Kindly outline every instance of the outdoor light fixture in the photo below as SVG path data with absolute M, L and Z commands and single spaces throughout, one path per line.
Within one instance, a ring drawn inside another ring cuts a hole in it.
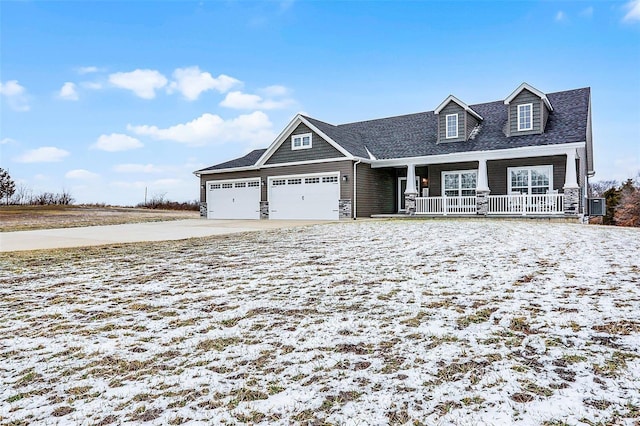
M 343 175 L 342 178 L 343 181 L 346 182 L 348 181 L 348 177 L 347 175 Z

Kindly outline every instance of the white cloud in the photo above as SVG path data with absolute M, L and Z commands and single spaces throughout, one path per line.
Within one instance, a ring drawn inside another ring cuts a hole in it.
M 239 91 L 234 91 L 228 93 L 223 101 L 220 102 L 220 106 L 234 109 L 255 110 L 269 110 L 285 108 L 294 104 L 294 101 L 290 99 L 282 99 L 278 100 L 268 99 L 263 99 L 261 96 L 257 95 L 243 93 Z
M 152 164 L 120 164 L 113 167 L 113 171 L 120 173 L 156 173 L 164 171 L 164 169 L 159 167 Z
M 287 87 L 280 85 L 272 85 L 258 90 L 260 93 L 267 97 L 281 97 L 289 95 L 290 91 Z
M 109 135 L 101 135 L 93 146 L 92 148 L 110 152 L 124 151 L 142 147 L 143 145 L 138 139 L 124 134 L 113 133 Z
M 560 22 L 566 20 L 566 14 L 562 11 L 558 11 L 555 16 L 555 21 Z
M 11 80 L 4 83 L 0 82 L 0 95 L 3 95 L 7 100 L 8 104 L 13 110 L 20 111 L 27 111 L 30 109 L 27 98 L 26 93 L 26 89 L 19 84 L 17 80 Z
M 42 147 L 35 149 L 26 151 L 24 154 L 14 159 L 14 161 L 21 163 L 37 163 L 54 162 L 58 162 L 69 155 L 68 151 L 54 147 Z
M 127 129 L 141 135 L 146 135 L 161 140 L 171 140 L 193 146 L 201 146 L 209 144 L 220 144 L 228 142 L 249 142 L 253 144 L 265 144 L 271 142 L 274 136 L 272 125 L 267 115 L 260 111 L 245 115 L 241 115 L 234 119 L 224 120 L 220 116 L 207 113 L 187 123 L 180 124 L 163 129 L 154 126 L 142 125 L 136 126 L 128 125 Z
M 61 89 L 60 90 L 58 97 L 65 100 L 77 100 L 79 99 L 75 84 L 71 82 L 65 82 Z
M 640 21 L 640 0 L 632 0 L 625 4 L 625 8 L 629 11 L 624 15 L 623 21 L 627 22 Z
M 238 80 L 223 74 L 215 78 L 209 72 L 203 72 L 196 66 L 192 67 L 176 69 L 173 74 L 174 81 L 172 81 L 168 89 L 169 94 L 178 91 L 187 99 L 192 101 L 198 99 L 201 93 L 213 89 L 221 93 L 225 93 L 232 88 L 243 84 Z
M 98 82 L 91 82 L 87 81 L 85 82 L 81 82 L 80 85 L 85 88 L 93 90 L 98 90 L 102 88 L 102 84 Z
M 155 70 L 143 69 L 137 69 L 131 72 L 122 72 L 114 73 L 109 75 L 109 82 L 116 87 L 122 88 L 133 91 L 137 96 L 146 99 L 153 99 L 156 95 L 155 91 L 164 87 L 167 85 L 167 79 L 159 72 Z
M 95 179 L 99 177 L 99 174 L 94 173 L 84 169 L 74 169 L 76 170 L 72 170 L 68 171 L 65 175 L 65 178 L 72 179 L 86 180 Z
M 84 67 L 81 67 L 77 69 L 78 74 L 82 75 L 86 74 L 99 72 L 101 70 L 97 67 L 93 66 L 88 66 Z
M 11 138 L 7 138 L 9 137 L 1 139 L 0 140 L 0 145 L 2 145 L 12 143 L 16 143 L 17 141 Z
M 594 8 L 591 6 L 589 6 L 581 11 L 580 14 L 583 17 L 587 18 L 591 18 L 592 17 L 594 12 Z

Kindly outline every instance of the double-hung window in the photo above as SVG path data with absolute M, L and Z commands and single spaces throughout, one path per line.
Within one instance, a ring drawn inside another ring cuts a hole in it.
M 464 171 L 452 171 L 442 172 L 443 195 L 448 197 L 469 196 L 476 196 L 477 170 L 466 170 Z
M 291 141 L 292 139 L 292 150 L 307 149 L 312 147 L 312 133 L 304 133 L 306 134 L 293 135 Z
M 449 114 L 447 115 L 446 116 L 446 136 L 444 136 L 448 139 L 453 138 L 457 138 L 458 136 L 458 114 Z
M 552 180 L 553 174 L 551 165 L 543 166 L 517 167 L 508 168 L 508 188 L 509 194 L 519 193 L 520 194 L 544 194 L 552 192 L 553 184 Z
M 533 104 L 529 103 L 530 104 L 522 104 L 517 106 L 517 113 L 518 131 L 525 131 L 533 129 Z

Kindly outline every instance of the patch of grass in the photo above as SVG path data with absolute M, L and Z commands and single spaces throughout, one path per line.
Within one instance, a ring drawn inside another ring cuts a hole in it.
M 467 327 L 471 324 L 475 324 L 485 322 L 489 320 L 491 316 L 498 308 L 483 308 L 469 315 L 458 318 L 456 322 L 457 322 L 458 328 L 462 329 Z
M 591 328 L 596 331 L 610 334 L 621 335 L 628 335 L 640 332 L 640 322 L 633 321 L 629 320 L 622 320 L 618 321 L 612 321 L 605 323 L 601 325 L 596 325 Z
M 230 337 L 226 338 L 207 339 L 202 341 L 197 344 L 197 349 L 207 351 L 215 350 L 216 351 L 223 351 L 228 347 L 233 346 L 239 343 L 242 339 L 235 337 Z

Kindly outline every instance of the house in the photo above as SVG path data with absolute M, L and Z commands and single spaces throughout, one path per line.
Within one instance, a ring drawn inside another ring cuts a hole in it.
M 588 179 L 594 175 L 591 122 L 590 87 L 547 94 L 524 82 L 503 100 L 469 106 L 452 94 L 432 111 L 352 123 L 333 125 L 298 113 L 268 148 L 253 151 L 245 156 L 193 172 L 200 178 L 202 216 L 218 219 L 340 219 L 402 213 L 411 215 L 558 216 L 579 217 L 585 213 Z

